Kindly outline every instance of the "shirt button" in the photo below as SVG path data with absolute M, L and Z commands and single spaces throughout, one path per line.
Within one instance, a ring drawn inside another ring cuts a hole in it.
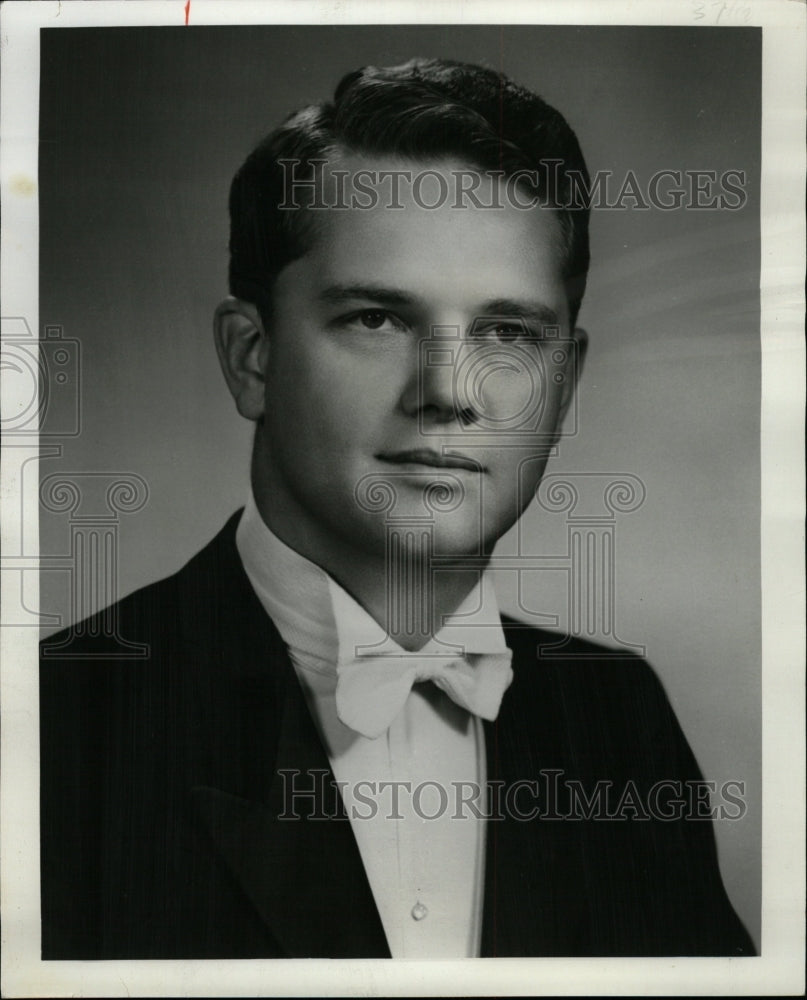
M 411 911 L 411 916 L 415 921 L 419 921 L 425 918 L 428 914 L 428 910 L 426 906 L 420 902 L 417 902 L 413 907 Z

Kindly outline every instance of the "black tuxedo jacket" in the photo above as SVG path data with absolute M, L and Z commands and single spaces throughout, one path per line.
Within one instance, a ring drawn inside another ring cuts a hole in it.
M 235 545 L 236 514 L 217 537 L 177 574 L 130 596 L 103 614 L 44 643 L 41 673 L 41 850 L 43 959 L 326 957 L 386 957 L 390 953 L 350 825 L 346 818 L 279 819 L 289 812 L 285 769 L 308 773 L 331 772 L 282 640 L 246 579 Z M 498 784 L 501 819 L 488 819 L 482 956 L 749 955 L 754 947 L 724 894 L 710 820 L 642 818 L 642 804 L 621 809 L 622 818 L 605 819 L 600 807 L 570 809 L 569 789 L 576 780 L 587 797 L 608 788 L 612 798 L 644 796 L 656 782 L 700 781 L 696 763 L 652 668 L 639 658 L 600 659 L 598 648 L 573 640 L 560 657 L 538 650 L 556 635 L 504 622 L 516 674 L 495 724 L 486 723 L 488 780 Z M 116 620 L 119 636 L 149 647 L 141 659 L 121 659 L 106 633 Z

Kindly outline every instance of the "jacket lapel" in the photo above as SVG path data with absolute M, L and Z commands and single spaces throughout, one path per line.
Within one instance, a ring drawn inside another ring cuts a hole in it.
M 237 620 L 221 619 L 220 629 L 237 629 L 237 638 L 228 645 L 237 658 L 226 684 L 256 694 L 255 678 L 272 670 L 274 682 L 260 689 L 261 697 L 240 697 L 238 744 L 248 749 L 250 775 L 237 795 L 214 784 L 198 784 L 190 790 L 195 810 L 220 857 L 287 957 L 390 957 L 386 939 L 357 846 L 334 781 L 334 777 L 285 647 L 248 583 L 234 547 L 234 518 L 216 541 L 225 547 L 213 578 L 225 582 L 224 607 L 237 608 Z M 274 749 L 274 767 L 267 767 L 266 757 Z M 267 697 L 276 703 L 267 709 Z
M 301 693 L 290 685 L 282 717 L 274 776 L 267 802 L 248 800 L 211 788 L 197 787 L 193 792 L 196 807 L 208 832 L 229 869 L 288 957 L 389 957 L 385 936 L 352 832 L 333 781 L 333 776 Z
M 487 823 L 485 886 L 481 957 L 503 957 L 576 954 L 585 933 L 588 900 L 585 882 L 585 825 L 560 821 L 552 795 L 552 772 L 570 770 L 571 760 L 562 697 L 547 684 L 545 667 L 536 657 L 536 632 L 505 628 L 507 642 L 514 650 L 514 681 L 503 700 L 497 721 L 485 723 L 487 779 L 502 790 L 497 809 L 502 818 Z M 521 787 L 525 781 L 535 783 L 534 788 L 509 801 L 506 792 Z M 538 808 L 537 814 L 529 820 L 524 814 Z

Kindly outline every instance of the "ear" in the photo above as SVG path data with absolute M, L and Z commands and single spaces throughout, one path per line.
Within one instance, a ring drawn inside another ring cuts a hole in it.
M 214 332 L 216 347 L 223 374 L 241 415 L 252 421 L 258 421 L 264 412 L 264 376 L 268 352 L 268 342 L 258 310 L 252 303 L 229 296 L 216 309 L 214 319 Z
M 570 352 L 566 363 L 563 393 L 557 421 L 557 435 L 559 438 L 561 427 L 573 400 L 575 391 L 581 375 L 588 347 L 588 333 L 581 328 L 575 328 L 572 334 L 572 338 L 577 348 Z

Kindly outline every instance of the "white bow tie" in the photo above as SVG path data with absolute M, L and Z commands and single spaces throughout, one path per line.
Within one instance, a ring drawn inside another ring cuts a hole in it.
M 429 679 L 450 696 L 453 701 L 473 714 L 492 721 L 498 714 L 502 698 L 513 678 L 511 664 L 512 650 L 506 649 L 501 652 L 452 657 L 407 652 L 403 654 L 362 656 L 338 665 L 335 698 L 338 717 L 347 726 L 371 740 L 386 732 L 403 707 L 414 683 Z

